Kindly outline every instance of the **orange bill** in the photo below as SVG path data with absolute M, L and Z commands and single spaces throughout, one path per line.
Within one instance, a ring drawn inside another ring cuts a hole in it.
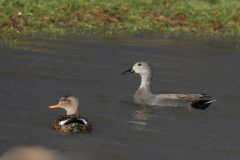
M 60 104 L 56 104 L 58 105 L 49 106 L 49 108 L 61 108 Z

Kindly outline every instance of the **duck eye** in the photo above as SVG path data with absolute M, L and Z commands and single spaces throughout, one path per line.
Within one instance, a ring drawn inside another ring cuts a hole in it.
M 139 63 L 138 66 L 141 66 L 141 63 Z

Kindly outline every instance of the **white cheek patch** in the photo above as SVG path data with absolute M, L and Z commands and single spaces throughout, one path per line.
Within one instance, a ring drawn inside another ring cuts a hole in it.
M 65 121 L 60 121 L 60 123 L 58 124 L 63 125 L 69 120 L 63 120 Z
M 80 119 L 85 123 L 83 124 L 87 124 L 87 121 L 84 119 Z

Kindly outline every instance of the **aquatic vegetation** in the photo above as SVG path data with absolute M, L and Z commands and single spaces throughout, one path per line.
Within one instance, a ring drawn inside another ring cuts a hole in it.
M 65 28 L 71 28 L 75 30 L 82 28 L 90 28 L 94 29 L 99 28 L 109 30 L 131 31 L 132 32 L 142 30 L 146 31 L 169 30 L 173 31 L 178 30 L 200 32 L 216 32 L 220 33 L 224 32 L 239 33 L 240 29 L 240 5 L 239 0 L 164 0 L 114 0 L 116 1 L 108 0 L 103 1 L 101 0 L 39 0 L 34 1 L 28 0 L 1 0 L 0 3 L 0 33 L 31 33 L 42 32 L 61 33 L 66 32 Z

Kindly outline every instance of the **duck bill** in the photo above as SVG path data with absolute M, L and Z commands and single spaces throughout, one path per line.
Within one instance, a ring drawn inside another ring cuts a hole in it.
M 61 108 L 60 104 L 56 104 L 56 105 L 49 106 L 49 108 Z
M 130 68 L 130 69 L 120 74 L 122 75 L 127 74 L 134 73 L 136 72 L 132 69 L 134 68 Z

